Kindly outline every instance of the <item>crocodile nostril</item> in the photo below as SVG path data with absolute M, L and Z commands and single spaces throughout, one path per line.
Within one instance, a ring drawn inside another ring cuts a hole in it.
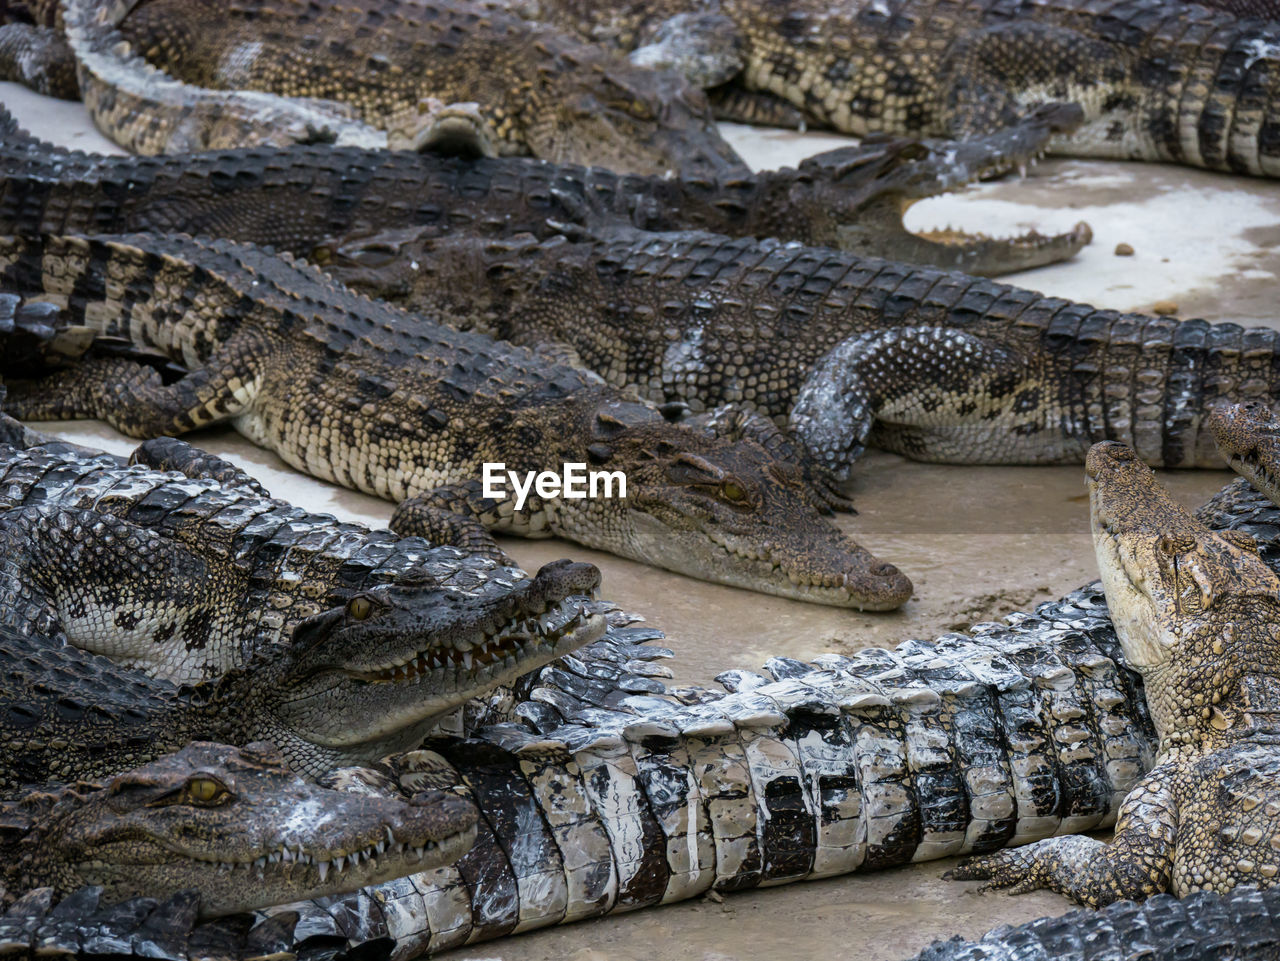
M 875 576 L 888 577 L 895 577 L 901 574 L 900 570 L 892 564 L 885 562 L 880 562 L 872 567 L 870 572 Z

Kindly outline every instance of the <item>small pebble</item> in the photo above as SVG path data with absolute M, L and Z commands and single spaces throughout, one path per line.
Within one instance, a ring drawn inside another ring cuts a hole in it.
M 1155 302 L 1152 306 L 1152 312 L 1158 315 L 1172 315 L 1178 313 L 1178 306 L 1176 302 L 1165 300 Z
M 1123 242 L 1116 245 L 1114 252 L 1116 256 L 1133 256 L 1135 252 L 1133 247 L 1129 244 Z

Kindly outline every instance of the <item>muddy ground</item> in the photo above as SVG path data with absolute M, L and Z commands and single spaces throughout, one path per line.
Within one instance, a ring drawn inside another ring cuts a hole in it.
M 871 615 L 814 606 L 706 584 L 560 542 L 505 541 L 504 546 L 528 569 L 566 554 L 596 563 L 604 573 L 604 594 L 665 630 L 678 654 L 672 665 L 678 683 L 706 683 L 727 667 L 757 668 L 771 654 L 808 658 L 824 651 L 844 652 L 957 629 L 1057 596 L 1095 577 L 1081 468 L 954 467 L 919 464 L 874 451 L 864 458 L 851 488 L 860 514 L 838 521 L 848 533 L 913 577 L 916 597 L 897 613 Z M 1071 263 L 1017 275 L 1010 282 L 1106 307 L 1144 310 L 1160 299 L 1177 303 L 1179 316 L 1274 325 L 1275 280 L 1280 258 L 1280 184 L 1157 165 L 1049 160 L 1025 177 L 986 184 L 914 207 L 907 220 L 916 229 L 948 224 L 999 234 L 1029 229 L 1064 230 L 1083 218 L 1094 228 L 1095 242 Z M 448 959 L 604 961 L 608 959 L 731 961 L 818 957 L 884 961 L 907 957 L 937 937 L 977 935 L 993 926 L 1069 910 L 1066 900 L 1043 892 L 1016 898 L 975 892 L 977 886 L 940 880 L 952 861 L 939 861 L 905 868 L 686 903 L 511 938 L 453 952 Z M 208 431 L 190 439 L 241 462 L 277 495 L 308 507 L 380 526 L 390 516 L 390 504 L 300 477 L 273 457 L 226 431 Z M 87 124 L 81 106 L 49 101 L 0 83 L 0 100 L 41 135 L 81 149 L 101 149 L 106 142 Z M 748 160 L 759 167 L 788 163 L 847 141 L 828 135 L 806 135 L 726 125 L 726 132 Z M 1165 472 L 1164 480 L 1187 504 L 1199 503 L 1229 478 L 1225 472 Z M 80 441 L 124 452 L 134 445 L 99 423 L 39 425 Z M 1122 241 L 1136 249 L 1132 257 L 1117 257 L 1113 250 Z

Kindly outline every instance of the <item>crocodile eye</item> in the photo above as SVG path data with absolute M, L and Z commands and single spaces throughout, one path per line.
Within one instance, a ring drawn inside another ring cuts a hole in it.
M 210 776 L 198 775 L 189 779 L 184 786 L 183 800 L 187 803 L 199 806 L 218 806 L 232 799 L 231 791 L 219 780 Z
M 1189 535 L 1165 534 L 1157 543 L 1157 550 L 1168 556 L 1175 556 L 1183 554 L 1193 549 L 1196 545 L 1195 539 Z
M 382 268 L 395 261 L 399 252 L 394 248 L 387 245 L 369 245 L 359 249 L 351 255 L 351 259 L 359 265 L 374 269 Z
M 373 605 L 370 600 L 364 597 L 355 597 L 347 605 L 347 611 L 354 619 L 362 621 L 368 618 L 371 614 Z
M 721 492 L 724 497 L 731 502 L 738 503 L 745 501 L 747 497 L 747 492 L 741 485 L 733 481 L 728 481 L 723 484 L 721 488 Z
M 316 265 L 322 266 L 328 263 L 332 260 L 332 249 L 325 245 L 320 245 L 313 248 L 309 259 Z

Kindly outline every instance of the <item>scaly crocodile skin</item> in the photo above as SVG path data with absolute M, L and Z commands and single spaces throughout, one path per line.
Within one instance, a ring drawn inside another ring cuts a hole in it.
M 629 225 L 651 230 L 695 229 L 850 247 L 862 252 L 995 274 L 1069 257 L 1091 238 L 1086 224 L 1059 236 L 1027 235 L 1002 240 L 962 234 L 908 234 L 901 214 L 915 201 L 1018 166 L 1040 151 L 1051 134 L 1077 120 L 1075 111 L 1046 110 L 1015 128 L 966 144 L 905 139 L 834 150 L 807 159 L 797 168 L 738 175 L 660 177 L 622 176 L 611 171 L 506 158 L 466 160 L 435 155 L 322 147 L 262 148 L 213 152 L 170 158 L 103 157 L 66 151 L 32 139 L 0 111 L 0 230 L 21 235 L 38 232 L 181 232 L 262 244 L 306 257 L 334 239 L 420 226 L 498 236 L 529 230 L 546 237 L 560 224 L 594 227 Z
M 954 873 L 957 878 L 984 879 L 1018 893 L 1045 887 L 1092 906 L 1169 891 L 1178 895 L 1200 890 L 1224 892 L 1244 883 L 1272 887 L 1280 873 L 1280 761 L 1275 724 L 1280 676 L 1277 648 L 1280 581 L 1252 537 L 1239 531 L 1213 531 L 1172 501 L 1129 447 L 1107 442 L 1093 447 L 1087 460 L 1095 546 L 1107 599 L 1126 660 L 1144 676 L 1147 700 L 1159 739 L 1158 764 L 1124 800 L 1110 844 L 1078 835 L 1041 841 L 1024 849 L 981 856 L 963 863 Z
M 869 131 L 962 137 L 997 130 L 1043 102 L 1078 103 L 1086 112 L 1086 123 L 1054 148 L 1075 155 L 1172 162 L 1263 176 L 1280 176 L 1280 87 L 1280 24 L 1245 20 L 1178 0 L 793 0 L 764 4 L 751 0 L 603 0 L 506 0 L 497 3 L 634 51 L 632 60 L 654 66 L 669 66 L 717 82 L 725 81 L 786 100 L 813 121 L 857 135 Z
M 1222 462 L 1203 420 L 1220 403 L 1280 396 L 1280 335 L 1268 328 L 1178 320 L 1104 310 L 973 277 L 798 245 L 693 233 L 659 235 L 617 230 L 598 239 L 498 240 L 406 231 L 352 241 L 333 250 L 327 268 L 332 276 L 372 296 L 393 300 L 426 319 L 480 330 L 528 346 L 566 344 L 585 367 L 658 403 L 683 403 L 700 412 L 730 402 L 764 414 L 789 431 L 831 470 L 845 474 L 866 443 L 922 460 L 953 463 L 1079 463 L 1092 442 L 1110 438 L 1134 445 L 1146 463 L 1171 467 L 1220 467 Z
M 45 785 L 14 802 L 0 803 L 0 905 L 15 898 L 3 894 L 41 888 L 61 897 L 92 884 L 109 904 L 136 898 L 161 898 L 199 887 L 199 911 L 206 918 L 275 905 L 303 893 L 314 898 L 354 891 L 364 885 L 451 863 L 474 842 L 476 813 L 466 802 L 437 791 L 410 799 L 364 796 L 321 788 L 292 773 L 272 744 L 252 743 L 240 748 L 198 742 L 104 781 Z
M 0 287 L 53 296 L 67 305 L 69 321 L 165 354 L 190 372 L 167 386 L 155 371 L 126 358 L 95 357 L 34 384 L 11 383 L 13 410 L 28 417 L 103 416 L 132 436 L 171 435 L 223 420 L 305 472 L 399 502 L 392 528 L 499 555 L 488 528 L 541 538 L 553 534 L 698 577 L 816 602 L 876 609 L 895 609 L 911 595 L 908 578 L 861 548 L 823 518 L 800 465 L 783 459 L 748 437 L 789 445 L 769 422 L 735 420 L 726 428 L 667 423 L 659 411 L 605 385 L 594 375 L 479 335 L 419 322 L 395 308 L 354 295 L 320 274 L 244 245 L 135 235 L 117 240 L 0 240 Z M 533 493 L 518 511 L 514 483 L 487 497 L 481 480 L 484 463 L 498 463 L 522 476 L 576 463 L 625 474 L 626 495 L 580 499 Z

